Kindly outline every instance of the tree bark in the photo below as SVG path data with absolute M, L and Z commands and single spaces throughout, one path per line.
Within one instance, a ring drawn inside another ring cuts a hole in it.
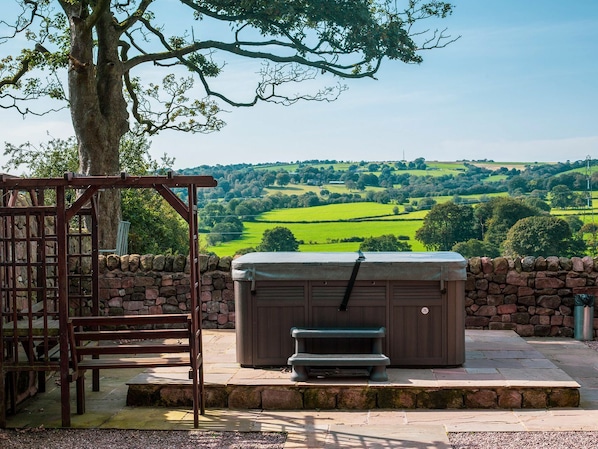
M 117 24 L 108 7 L 103 10 L 95 19 L 97 63 L 94 63 L 94 42 L 92 17 L 87 9 L 79 4 L 73 5 L 63 2 L 63 7 L 69 18 L 71 41 L 70 65 L 68 79 L 72 122 L 79 146 L 80 172 L 86 175 L 115 175 L 119 173 L 119 145 L 121 138 L 128 129 L 128 120 L 127 104 L 123 95 L 123 67 L 118 55 L 118 44 L 120 33 Z M 99 206 L 99 240 L 100 248 L 114 248 L 118 223 L 121 218 L 120 201 L 120 191 L 111 189 L 101 192 Z

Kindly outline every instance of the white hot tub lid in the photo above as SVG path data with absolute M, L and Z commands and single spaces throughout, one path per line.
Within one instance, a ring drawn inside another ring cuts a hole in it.
M 244 255 L 232 261 L 232 276 L 234 281 L 277 280 L 338 280 L 349 279 L 358 256 L 357 252 L 256 252 Z M 363 252 L 365 258 L 360 264 L 357 280 L 411 280 L 450 281 L 465 280 L 467 262 L 460 254 L 453 252 Z

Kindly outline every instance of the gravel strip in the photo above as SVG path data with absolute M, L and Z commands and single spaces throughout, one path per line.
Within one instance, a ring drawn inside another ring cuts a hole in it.
M 0 448 L 5 449 L 94 449 L 117 448 L 140 449 L 224 449 L 282 449 L 286 440 L 286 434 L 281 433 L 253 432 L 217 432 L 195 431 L 151 431 L 129 430 L 87 429 L 54 429 L 33 428 L 24 430 L 8 430 L 0 429 Z
M 578 449 L 593 449 L 598 448 L 598 432 L 476 432 L 474 433 L 449 433 L 449 440 L 453 449 L 488 449 L 492 448 L 509 449 L 521 449 L 532 448 L 555 449 L 573 448 Z

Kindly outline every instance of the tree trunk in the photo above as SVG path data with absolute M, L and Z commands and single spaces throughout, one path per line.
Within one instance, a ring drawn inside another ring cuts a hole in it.
M 97 63 L 93 61 L 94 54 L 93 27 L 87 10 L 79 4 L 73 5 L 63 2 L 63 7 L 69 18 L 71 41 L 70 67 L 68 77 L 70 104 L 73 127 L 78 141 L 81 173 L 88 175 L 115 175 L 119 173 L 119 146 L 121 138 L 128 129 L 128 118 L 127 105 L 123 95 L 123 67 L 118 55 L 118 44 L 120 33 L 109 8 L 105 8 L 95 23 Z M 118 223 L 121 218 L 120 201 L 120 191 L 109 189 L 101 193 L 99 207 L 99 240 L 100 248 L 114 248 Z

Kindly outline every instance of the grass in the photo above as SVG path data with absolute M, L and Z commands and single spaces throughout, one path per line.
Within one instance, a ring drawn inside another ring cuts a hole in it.
M 303 241 L 298 250 L 306 252 L 323 251 L 356 251 L 359 247 L 360 242 L 338 242 L 338 240 L 354 237 L 366 238 L 389 234 L 410 237 L 407 241 L 414 251 L 425 251 L 423 245 L 415 239 L 415 233 L 422 225 L 428 210 L 415 211 L 410 213 L 404 213 L 404 205 L 399 206 L 401 214 L 393 215 L 394 204 L 385 205 L 371 202 L 336 204 L 306 208 L 272 210 L 257 217 L 260 222 L 244 222 L 245 228 L 241 239 L 206 248 L 220 256 L 233 255 L 240 249 L 257 246 L 261 241 L 264 231 L 279 226 L 288 227 L 298 240 Z M 584 222 L 592 222 L 594 215 L 598 221 L 598 199 L 594 210 L 586 209 L 553 209 L 551 213 L 556 216 L 578 215 Z M 452 200 L 452 196 L 440 196 L 433 198 L 439 203 Z M 463 200 L 478 200 L 480 195 L 462 196 Z M 488 196 L 506 195 L 503 193 L 487 195 Z M 598 192 L 593 192 L 596 199 Z
M 296 239 L 304 242 L 298 250 L 307 252 L 320 251 L 356 251 L 359 247 L 359 242 L 352 242 L 338 243 L 332 241 L 345 238 L 378 236 L 386 234 L 409 236 L 408 242 L 414 251 L 425 251 L 423 245 L 414 239 L 416 230 L 420 228 L 422 224 L 421 219 L 397 219 L 396 221 L 384 220 L 356 222 L 304 223 L 284 223 L 286 224 L 246 222 L 242 239 L 207 248 L 220 256 L 232 255 L 241 248 L 256 247 L 261 241 L 264 231 L 279 226 L 287 227 L 295 235 Z M 303 209 L 308 210 L 313 208 Z
M 332 241 L 354 237 L 375 237 L 387 234 L 409 236 L 408 242 L 414 251 L 425 251 L 423 245 L 415 239 L 415 233 L 422 225 L 428 210 L 420 210 L 409 213 L 393 214 L 394 203 L 385 205 L 372 202 L 359 202 L 327 205 L 307 208 L 280 209 L 267 212 L 257 217 L 258 222 L 244 222 L 245 228 L 241 239 L 209 247 L 208 250 L 220 256 L 233 255 L 240 249 L 257 246 L 261 241 L 264 231 L 279 226 L 283 226 L 291 230 L 296 239 L 304 242 L 299 249 L 306 252 L 321 251 L 356 251 L 359 247 L 359 242 L 348 242 L 340 243 Z M 452 200 L 450 196 L 435 197 L 438 203 Z M 479 194 L 474 196 L 462 198 L 479 198 Z M 404 212 L 404 206 L 399 206 L 400 211 Z M 361 218 L 365 221 L 351 221 Z
M 348 194 L 357 194 L 365 197 L 366 192 L 371 191 L 375 192 L 377 191 L 386 190 L 382 187 L 367 186 L 364 191 L 350 190 L 343 184 L 325 184 L 321 186 L 299 185 L 288 185 L 283 187 L 275 186 L 271 186 L 264 189 L 266 195 L 274 195 L 278 193 L 285 195 L 301 195 L 310 192 L 315 193 L 320 196 L 321 190 L 327 190 L 331 193 Z
M 314 221 L 334 221 L 347 220 L 365 217 L 388 215 L 392 215 L 395 205 L 387 205 L 371 202 L 360 202 L 358 203 L 349 203 L 335 204 L 305 208 L 283 209 L 274 210 L 263 214 L 259 217 L 260 221 L 295 222 Z

